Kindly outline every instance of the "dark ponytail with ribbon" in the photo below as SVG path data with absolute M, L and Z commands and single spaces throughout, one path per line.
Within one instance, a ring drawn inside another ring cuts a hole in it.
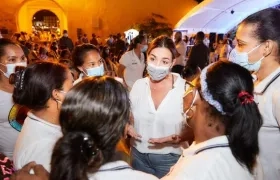
M 244 68 L 234 63 L 219 61 L 213 65 L 208 69 L 206 81 L 209 93 L 212 95 L 214 100 L 218 101 L 221 105 L 225 114 L 220 113 L 217 109 L 210 105 L 208 107 L 209 114 L 223 123 L 225 127 L 225 133 L 228 139 L 230 148 L 233 155 L 240 164 L 248 169 L 253 175 L 253 170 L 256 164 L 256 158 L 259 152 L 258 139 L 258 132 L 262 125 L 262 119 L 256 103 L 254 102 L 253 95 L 254 86 L 251 74 Z

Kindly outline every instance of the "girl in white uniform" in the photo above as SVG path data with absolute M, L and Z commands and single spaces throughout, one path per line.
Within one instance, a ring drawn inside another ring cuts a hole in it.
M 21 131 L 16 142 L 13 159 L 16 170 L 23 168 L 22 167 L 26 164 L 32 161 L 36 161 L 37 163 L 41 164 L 50 172 L 50 163 L 53 147 L 55 143 L 62 135 L 60 125 L 58 119 L 60 108 L 66 92 L 73 86 L 73 78 L 70 71 L 64 66 L 57 63 L 47 62 L 37 62 L 24 69 L 26 70 L 19 71 L 13 76 L 15 89 L 13 93 L 13 98 L 15 103 L 26 106 L 30 109 Z
M 52 157 L 51 167 L 50 180 L 64 180 L 79 179 L 102 180 L 112 179 L 117 180 L 129 179 L 140 180 L 156 180 L 154 176 L 133 170 L 126 162 L 119 160 L 116 156 L 116 146 L 125 132 L 125 128 L 130 116 L 130 106 L 129 97 L 125 88 L 121 83 L 109 77 L 91 77 L 85 79 L 72 88 L 67 94 L 62 106 L 60 114 L 60 122 L 62 129 L 63 137 L 59 139 L 55 146 Z
M 280 13 L 280 9 L 269 8 L 256 13 L 246 18 L 239 26 L 236 35 L 237 45 L 230 56 L 230 60 L 246 68 L 251 71 L 254 71 L 255 87 L 255 98 L 262 116 L 264 122 L 259 134 L 260 155 L 260 159 L 264 174 L 264 180 L 276 180 L 280 179 L 280 112 L 280 56 L 280 20 L 279 22 Z
M 9 84 L 9 78 L 11 74 L 15 72 L 15 66 L 27 66 L 27 60 L 21 47 L 10 40 L 2 38 L 4 39 L 0 39 L 0 152 L 7 156 L 12 160 L 13 152 L 17 137 L 19 133 L 18 129 L 12 127 L 9 122 L 8 118 L 11 110 L 14 104 L 12 98 L 12 94 L 14 89 L 13 85 Z
M 184 150 L 183 154 L 176 165 L 172 167 L 169 174 L 162 179 L 169 180 L 253 180 L 254 169 L 256 165 L 256 159 L 259 151 L 258 142 L 258 133 L 262 123 L 261 115 L 253 98 L 253 82 L 250 74 L 245 68 L 230 62 L 223 62 L 221 61 L 204 68 L 200 76 L 200 80 L 196 82 L 194 87 L 189 88 L 185 95 L 184 104 L 185 113 L 187 120 L 187 125 L 193 129 L 195 141 L 189 148 Z

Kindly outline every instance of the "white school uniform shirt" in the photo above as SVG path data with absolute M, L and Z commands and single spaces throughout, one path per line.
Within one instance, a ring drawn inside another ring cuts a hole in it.
M 124 79 L 129 88 L 130 89 L 131 89 L 133 85 L 137 80 L 142 78 L 145 67 L 145 60 L 144 55 L 142 52 L 140 60 L 139 57 L 135 54 L 134 50 L 131 50 L 122 55 L 121 59 L 120 59 L 119 63 L 125 66 L 124 75 Z
M 12 98 L 12 94 L 4 91 L 0 90 L 0 152 L 7 156 L 11 161 L 12 159 L 13 153 L 15 145 L 19 132 L 10 125 L 8 118 L 11 110 L 14 104 Z
M 138 171 L 132 169 L 126 162 L 122 161 L 117 161 L 113 162 L 110 162 L 103 165 L 101 167 L 96 173 L 88 175 L 89 180 L 126 180 L 124 179 L 133 180 L 159 180 L 155 176 Z
M 50 172 L 50 166 L 51 158 L 54 146 L 58 139 L 62 136 L 61 127 L 57 125 L 52 124 L 37 117 L 33 114 L 29 112 L 17 140 L 14 152 L 14 158 L 13 156 L 14 163 L 16 170 L 20 169 L 29 162 L 34 161 L 38 164 L 41 164 L 46 170 Z
M 220 136 L 198 144 L 194 143 L 187 149 L 185 149 L 182 155 L 176 164 L 172 167 L 170 171 L 166 176 L 161 179 L 165 180 L 253 180 L 254 178 L 246 168 L 240 165 L 232 154 L 231 150 L 228 145 L 228 140 L 226 136 Z
M 134 127 L 137 133 L 142 136 L 141 141 L 136 140 L 132 139 L 131 145 L 136 148 L 139 152 L 144 153 L 163 154 L 167 154 L 172 153 L 180 155 L 183 152 L 179 145 L 153 145 L 147 142 L 151 138 L 160 138 L 168 136 L 175 134 L 179 135 L 185 125 L 185 121 L 183 115 L 183 97 L 185 90 L 185 80 L 181 78 L 178 74 L 173 73 L 174 76 L 177 76 L 177 79 L 174 83 L 174 88 L 170 90 L 159 106 L 157 110 L 155 108 L 153 100 L 152 100 L 149 82 L 149 77 L 144 78 L 136 81 L 130 93 L 130 98 L 132 105 L 132 111 L 134 119 Z
M 263 124 L 259 132 L 260 161 L 264 172 L 264 180 L 276 180 L 280 179 L 280 126 L 279 128 L 280 120 L 280 77 L 279 77 L 269 85 L 267 89 L 265 90 L 266 87 L 277 74 L 280 73 L 280 67 L 272 73 L 258 84 L 255 87 L 255 100 L 258 105 L 261 114 L 263 119 Z

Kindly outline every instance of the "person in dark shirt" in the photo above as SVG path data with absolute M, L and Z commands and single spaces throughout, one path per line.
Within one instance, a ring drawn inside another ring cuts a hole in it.
M 203 43 L 204 37 L 205 39 L 205 34 L 202 32 L 198 32 L 196 36 L 196 44 L 192 47 L 187 64 L 197 65 L 200 69 L 202 69 L 207 66 L 207 65 L 209 61 L 209 56 L 210 52 L 208 47 Z
M 61 50 L 66 49 L 70 49 L 68 50 L 72 51 L 74 47 L 73 41 L 68 37 L 68 32 L 69 31 L 65 30 L 63 32 L 63 38 L 62 36 L 59 40 L 59 49 Z
M 90 41 L 91 44 L 97 46 L 98 44 L 98 42 L 95 34 L 93 33 L 92 35 L 92 39 Z
M 114 52 L 115 55 L 119 54 L 120 51 L 126 51 L 126 46 L 125 42 L 121 39 L 121 34 L 119 34 L 121 33 L 117 34 L 115 45 L 115 54 Z

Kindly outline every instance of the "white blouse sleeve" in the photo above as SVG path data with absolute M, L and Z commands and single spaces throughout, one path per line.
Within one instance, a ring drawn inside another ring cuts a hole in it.
M 278 124 L 278 125 L 280 129 L 280 91 L 278 90 L 277 90 L 273 93 L 272 98 L 273 114 Z

